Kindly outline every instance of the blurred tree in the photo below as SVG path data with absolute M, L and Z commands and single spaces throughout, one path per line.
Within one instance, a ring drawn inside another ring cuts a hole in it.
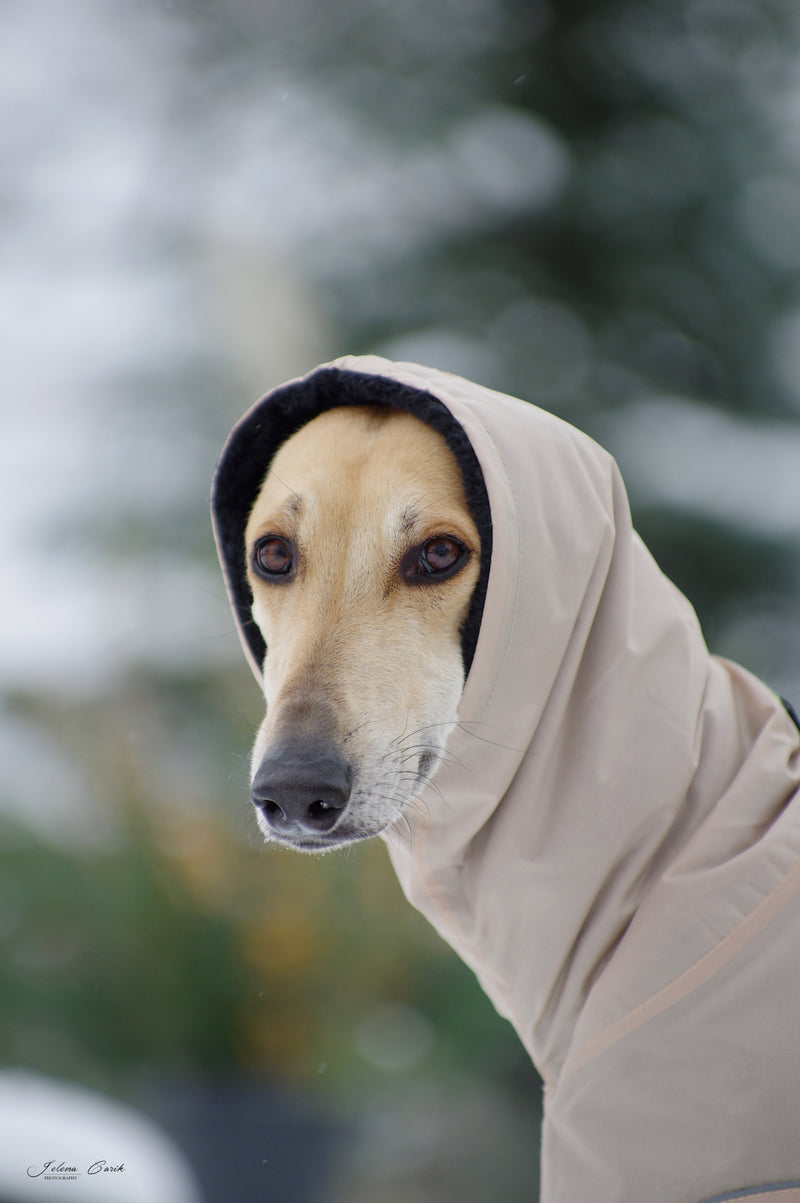
M 445 153 L 450 129 L 487 106 L 543 124 L 563 150 L 569 166 L 551 195 L 483 209 L 470 224 L 455 220 L 412 252 L 333 280 L 330 305 L 340 328 L 342 345 L 365 351 L 384 345 L 392 355 L 432 357 L 453 370 L 477 370 L 486 381 L 554 410 L 615 449 L 618 427 L 608 419 L 653 396 L 679 396 L 752 422 L 797 422 L 800 271 L 800 164 L 796 62 L 800 38 L 800 12 L 790 0 L 635 0 L 581 0 L 555 5 L 503 3 L 485 3 L 487 37 L 445 60 L 448 70 L 428 89 L 428 63 L 387 50 L 401 83 L 372 93 L 367 110 L 399 144 L 396 99 L 417 84 L 416 136 L 438 138 Z M 800 526 L 745 536 L 736 521 L 655 498 L 644 487 L 633 492 L 636 523 L 662 564 L 694 602 L 709 636 L 721 651 L 733 650 L 725 631 L 733 613 L 762 608 L 766 598 L 795 598 L 800 564 Z M 779 687 L 798 680 L 796 624 L 785 621 L 778 656 L 756 640 L 734 651 Z M 447 43 L 447 19 L 443 9 L 434 45 Z M 485 172 L 499 166 L 486 144 Z M 727 487 L 747 489 L 747 458 L 741 480 Z M 497 137 L 510 138 L 511 126 L 497 126 Z

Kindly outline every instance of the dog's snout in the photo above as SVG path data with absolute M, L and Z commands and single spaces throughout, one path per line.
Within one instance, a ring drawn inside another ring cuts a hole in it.
M 350 797 L 351 777 L 349 766 L 335 756 L 310 749 L 280 748 L 266 754 L 252 782 L 252 799 L 276 835 L 291 838 L 293 834 L 325 834 L 333 829 L 347 806 Z

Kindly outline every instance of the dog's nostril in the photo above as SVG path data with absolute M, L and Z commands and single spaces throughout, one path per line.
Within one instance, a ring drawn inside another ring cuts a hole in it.
M 278 803 L 268 799 L 258 800 L 258 804 L 268 819 L 271 825 L 278 826 L 285 824 L 287 821 L 287 816 L 284 810 Z
M 307 820 L 313 827 L 319 830 L 329 830 L 337 821 L 339 814 L 346 804 L 346 800 L 340 801 L 318 799 L 312 801 L 308 809 Z

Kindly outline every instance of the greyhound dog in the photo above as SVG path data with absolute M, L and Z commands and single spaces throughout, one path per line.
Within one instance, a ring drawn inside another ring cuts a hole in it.
M 260 829 L 269 842 L 320 853 L 380 834 L 404 892 L 475 972 L 498 1011 L 512 1023 L 545 1082 L 541 1203 L 721 1203 L 725 1200 L 800 1203 L 800 975 L 800 731 L 790 706 L 744 668 L 710 653 L 690 603 L 663 574 L 633 528 L 624 485 L 614 460 L 587 436 L 537 407 L 434 369 L 367 357 L 342 359 L 270 392 L 236 425 L 218 466 L 213 493 L 215 534 L 239 636 L 268 706 L 253 752 L 251 793 Z

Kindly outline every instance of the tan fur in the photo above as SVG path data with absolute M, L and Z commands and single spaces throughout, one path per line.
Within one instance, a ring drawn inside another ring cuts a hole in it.
M 395 821 L 440 760 L 464 684 L 460 632 L 479 573 L 480 540 L 467 506 L 460 470 L 444 439 L 418 418 L 383 406 L 331 409 L 310 422 L 280 447 L 248 519 L 246 539 L 253 612 L 268 649 L 264 665 L 264 691 L 268 712 L 254 743 L 253 776 L 269 749 L 301 732 L 306 742 L 319 740 L 345 758 L 352 771 L 352 794 L 338 827 L 325 836 L 276 833 L 259 812 L 259 823 L 266 836 L 297 847 L 319 850 L 376 834 Z M 453 536 L 471 553 L 463 567 L 447 580 L 411 585 L 400 571 L 405 555 L 435 536 Z M 298 550 L 297 575 L 289 582 L 264 581 L 252 568 L 253 546 L 267 534 L 292 540 Z

